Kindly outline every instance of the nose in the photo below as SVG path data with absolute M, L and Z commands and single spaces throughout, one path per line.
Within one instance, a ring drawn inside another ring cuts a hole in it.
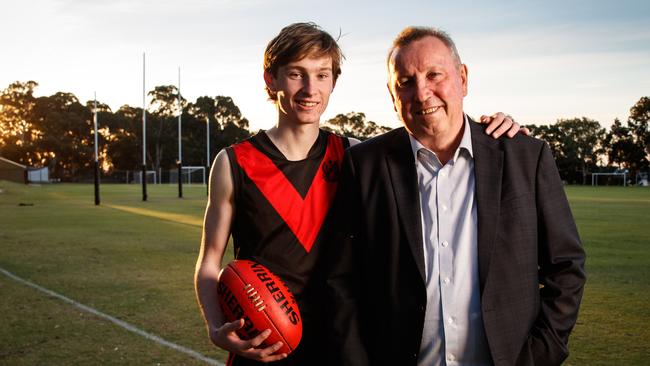
M 303 86 L 302 88 L 303 92 L 309 95 L 313 95 L 315 93 L 316 87 L 316 80 L 314 76 L 308 76 L 303 78 Z
M 428 83 L 424 80 L 417 80 L 416 83 L 416 88 L 415 95 L 416 99 L 419 103 L 423 103 L 427 101 L 430 97 L 432 91 L 431 91 L 429 83 Z

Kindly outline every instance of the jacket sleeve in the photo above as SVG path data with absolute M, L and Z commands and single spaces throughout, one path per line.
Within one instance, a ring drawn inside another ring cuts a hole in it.
M 327 248 L 324 256 L 325 280 L 327 299 L 326 307 L 328 311 L 327 324 L 329 328 L 328 339 L 329 364 L 363 366 L 368 364 L 367 355 L 363 342 L 360 325 L 358 300 L 360 288 L 360 267 L 361 263 L 359 250 L 362 240 L 360 227 L 361 207 L 349 153 L 347 152 L 344 159 L 339 190 L 333 207 L 332 228 L 328 232 Z
M 554 159 L 548 146 L 543 144 L 538 162 L 536 177 L 536 191 L 538 226 L 538 252 L 540 295 L 540 311 L 519 356 L 517 364 L 524 365 L 560 365 L 568 356 L 568 337 L 576 322 L 586 276 L 584 269 L 585 255 Z

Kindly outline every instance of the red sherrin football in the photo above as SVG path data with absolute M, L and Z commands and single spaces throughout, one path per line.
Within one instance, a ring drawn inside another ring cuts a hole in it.
M 271 330 L 269 337 L 264 341 L 263 346 L 267 347 L 279 341 L 283 341 L 283 346 L 276 353 L 291 353 L 299 344 L 302 334 L 302 322 L 298 306 L 294 297 L 282 280 L 261 264 L 247 260 L 233 260 L 224 268 L 220 274 L 218 286 L 219 301 L 226 320 L 230 322 L 243 318 L 245 322 L 244 326 L 236 333 L 243 339 L 250 339 L 267 329 Z

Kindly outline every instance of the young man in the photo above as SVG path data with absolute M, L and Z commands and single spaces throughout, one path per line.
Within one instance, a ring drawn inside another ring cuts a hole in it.
M 297 23 L 286 27 L 267 45 L 264 58 L 264 78 L 269 98 L 276 104 L 278 112 L 276 126 L 222 151 L 217 156 L 210 175 L 210 195 L 205 214 L 201 249 L 197 262 L 195 281 L 197 297 L 207 324 L 210 340 L 219 347 L 230 352 L 229 364 L 243 365 L 282 360 L 282 364 L 313 365 L 324 359 L 322 346 L 318 344 L 324 324 L 319 323 L 325 318 L 318 313 L 316 286 L 312 272 L 323 244 L 321 236 L 338 183 L 338 172 L 344 149 L 355 142 L 320 129 L 318 124 L 341 72 L 342 53 L 335 40 L 313 23 Z M 296 298 L 303 320 L 303 338 L 297 350 L 290 355 L 274 354 L 282 343 L 260 348 L 269 331 L 265 331 L 251 339 L 240 339 L 235 331 L 243 326 L 243 320 L 225 323 L 217 298 L 217 282 L 228 240 L 232 233 L 236 258 L 253 260 L 264 265 L 286 282 Z M 513 136 L 520 127 L 499 113 L 490 124 L 496 137 L 506 131 Z

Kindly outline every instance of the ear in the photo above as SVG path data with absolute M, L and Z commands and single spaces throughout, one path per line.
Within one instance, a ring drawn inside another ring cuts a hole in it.
M 275 79 L 273 75 L 269 72 L 268 71 L 264 71 L 263 77 L 267 87 L 272 91 L 276 92 L 275 83 Z
M 390 86 L 390 83 L 387 83 L 386 85 L 388 90 L 391 97 L 391 98 L 395 112 L 398 112 L 395 103 L 395 98 L 393 94 L 393 92 Z
M 460 75 L 462 83 L 463 92 L 463 96 L 467 96 L 468 92 L 468 70 L 466 65 L 465 64 L 461 64 L 460 69 Z

